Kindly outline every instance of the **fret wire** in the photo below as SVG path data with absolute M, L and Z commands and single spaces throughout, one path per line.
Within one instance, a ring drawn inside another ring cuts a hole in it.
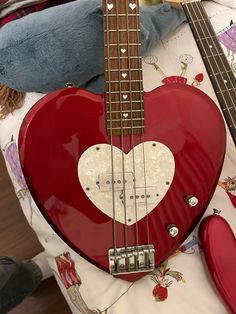
M 141 100 L 135 100 L 129 101 L 127 102 L 126 100 L 122 100 L 124 101 L 121 101 L 121 103 L 133 103 L 131 102 L 136 103 L 142 102 L 142 103 L 145 101 Z M 120 103 L 120 101 L 111 101 L 111 103 Z
M 143 118 L 133 118 L 133 117 L 130 119 L 126 118 L 122 120 L 120 119 L 113 119 L 113 122 L 125 122 L 133 120 L 134 121 L 140 121 L 145 119 Z M 126 110 L 125 114 L 127 112 Z M 109 119 L 108 120 L 109 122 Z
M 220 75 L 222 72 L 222 74 L 227 73 L 232 73 L 232 71 L 230 70 L 227 71 L 215 72 L 215 75 Z M 212 74 L 211 73 L 211 75 L 212 75 Z
M 127 127 L 113 127 L 113 130 L 118 130 L 127 129 L 125 130 L 129 129 L 132 130 L 132 128 L 135 129 L 144 129 L 144 126 L 136 126 L 130 127 L 131 126 Z
M 220 56 L 224 55 L 224 53 L 220 53 L 218 54 L 206 55 L 208 58 L 213 57 Z
M 128 90 L 123 91 L 122 89 L 122 93 L 131 93 L 129 94 L 136 93 L 143 92 L 143 90 L 127 91 Z M 109 93 L 114 94 L 120 93 L 120 91 L 112 91 Z
M 118 32 L 116 31 L 121 32 L 136 32 L 136 29 L 119 29 L 117 30 L 113 29 L 109 29 L 107 30 L 103 30 L 106 32 Z M 141 30 L 139 29 L 138 29 L 139 31 Z
M 199 36 L 200 37 L 196 40 L 199 41 L 197 40 L 211 39 L 217 39 L 217 36 L 215 35 L 213 36 L 207 36 L 203 37 Z M 193 26 L 195 23 L 192 23 Z M 189 24 L 191 24 L 190 22 Z
M 133 110 L 133 113 L 138 112 L 144 112 L 144 109 L 139 109 L 141 110 Z M 120 113 L 120 111 L 121 110 L 115 110 L 111 111 L 111 113 Z M 122 110 L 121 112 L 124 113 L 128 112 L 126 111 L 128 110 Z M 108 113 L 110 113 L 110 112 L 109 110 Z
M 141 46 L 141 43 L 129 43 L 129 46 Z M 114 43 L 113 45 L 113 43 L 109 45 L 110 46 L 113 47 L 111 46 L 116 46 L 119 44 Z M 106 47 L 108 46 L 107 44 L 106 44 L 103 45 Z
M 186 7 L 185 13 L 187 13 L 187 14 L 191 19 L 192 17 L 192 15 L 190 10 L 187 5 L 185 5 L 183 6 L 184 10 Z M 195 28 L 195 34 L 196 36 L 196 32 L 199 38 L 199 32 L 195 24 L 193 23 L 191 24 L 193 28 Z M 205 54 L 206 52 L 205 48 L 204 46 L 201 40 L 200 40 L 197 42 L 202 44 L 201 45 L 204 51 Z M 212 75 L 213 76 L 215 76 L 215 79 L 216 77 L 214 73 L 214 71 L 210 62 L 209 63 L 211 69 Z M 223 94 L 222 95 L 225 103 L 227 106 L 226 100 Z M 194 9 L 193 4 L 191 8 L 193 9 L 193 10 L 195 14 L 196 14 Z M 219 88 L 219 83 L 217 79 L 216 80 L 216 82 Z M 194 29 L 192 30 L 194 31 Z M 214 85 L 213 87 L 215 87 Z M 214 44 L 215 46 L 215 43 Z M 220 88 L 219 89 L 220 91 Z
M 135 83 L 140 81 L 138 80 L 129 80 L 131 81 L 127 80 L 122 80 L 121 83 Z M 121 81 L 114 80 L 116 81 L 112 81 L 112 80 L 109 82 L 114 83 L 118 83 Z
M 227 108 L 223 108 L 223 110 L 225 110 L 229 109 L 230 110 L 235 108 L 233 107 L 229 107 Z
M 130 69 L 124 68 L 126 69 L 120 69 L 123 71 L 130 71 L 128 70 L 133 71 L 143 71 L 140 69 Z M 105 72 L 109 71 L 112 72 L 116 72 L 120 70 L 116 69 L 111 69 L 109 70 L 105 69 Z
M 106 14 L 103 16 L 107 17 L 105 16 L 118 17 L 116 16 L 121 17 L 123 17 L 121 16 L 126 17 L 127 15 L 128 14 L 121 13 L 119 14 L 107 14 L 109 15 Z M 135 16 L 139 16 L 139 14 L 137 14 L 129 13 L 128 15 L 129 17 L 133 16 L 137 17 Z
M 235 88 L 225 89 L 227 90 L 222 90 L 220 91 L 224 93 L 225 92 L 231 91 L 235 91 L 236 90 L 236 86 Z M 219 93 L 218 91 L 217 93 Z
M 204 21 L 209 20 L 207 19 L 196 19 L 198 20 L 191 19 L 193 20 L 188 23 L 192 23 Z
M 109 57 L 110 60 L 111 59 L 113 60 L 118 59 L 116 60 L 123 59 L 127 59 L 129 58 L 124 56 L 120 57 L 119 56 L 117 57 Z M 136 56 L 131 56 L 130 59 L 142 59 L 142 57 Z M 107 61 L 108 57 L 105 57 L 105 61 L 106 59 Z

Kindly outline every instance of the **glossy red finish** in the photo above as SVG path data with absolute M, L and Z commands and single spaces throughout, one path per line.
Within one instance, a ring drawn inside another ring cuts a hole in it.
M 74 249 L 88 260 L 104 270 L 109 272 L 107 254 L 109 249 L 114 247 L 113 238 L 113 220 L 103 213 L 90 202 L 80 184 L 77 174 L 77 166 L 80 156 L 88 147 L 100 143 L 111 143 L 106 133 L 104 95 L 97 95 L 81 90 L 72 88 L 57 91 L 43 98 L 29 111 L 24 120 L 20 131 L 19 142 L 20 157 L 24 174 L 30 190 L 38 206 L 50 224 L 61 237 Z M 214 102 L 207 96 L 196 88 L 180 84 L 169 84 L 144 95 L 145 125 L 144 141 L 153 140 L 165 144 L 173 153 L 176 167 L 173 181 L 165 197 L 159 204 L 148 216 L 150 235 L 149 243 L 155 245 L 155 264 L 158 265 L 180 245 L 197 223 L 204 212 L 214 192 L 222 165 L 225 151 L 225 128 L 221 115 Z M 122 223 L 116 223 L 117 247 L 125 247 L 125 235 L 127 234 L 127 246 L 137 245 L 136 232 L 136 224 L 126 228 Z M 147 225 L 147 217 L 138 222 L 139 238 L 139 245 L 148 244 Z M 200 200 L 196 207 L 191 208 L 186 203 L 184 198 L 189 195 L 194 195 Z M 170 237 L 167 231 L 168 224 L 175 224 L 179 229 L 179 235 L 175 238 Z M 132 147 L 131 135 L 126 135 L 124 139 L 124 151 L 128 152 Z M 113 136 L 113 144 L 120 148 L 121 144 L 120 136 Z M 142 141 L 141 135 L 135 135 L 133 141 L 135 146 Z M 139 274 L 131 279 L 127 276 L 122 277 L 128 280 L 135 280 L 145 274 Z
M 204 253 L 205 260 L 212 278 L 220 294 L 229 308 L 232 314 L 236 314 L 236 239 L 230 226 L 225 219 L 215 214 L 210 216 L 209 216 L 202 221 L 200 225 L 199 232 L 200 243 Z

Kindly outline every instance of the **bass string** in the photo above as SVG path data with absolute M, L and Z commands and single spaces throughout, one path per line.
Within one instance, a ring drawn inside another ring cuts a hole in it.
M 120 59 L 120 53 L 122 48 L 120 44 L 119 25 L 120 20 L 119 17 L 119 10 L 118 1 L 116 1 L 116 12 L 117 34 L 117 44 L 118 64 L 119 81 L 120 89 L 119 87 L 120 107 L 121 136 L 122 162 L 123 184 L 123 200 L 124 206 L 125 228 L 125 241 L 126 255 L 127 253 L 128 240 L 127 221 L 127 213 L 126 196 L 125 173 L 125 164 L 124 141 L 123 115 L 122 98 L 122 94 L 121 75 L 122 69 Z M 135 223 L 136 227 L 136 242 L 139 246 L 139 239 L 138 216 L 138 209 L 136 197 L 137 193 L 136 180 L 136 172 L 134 146 L 135 146 L 134 141 L 133 114 L 132 116 L 133 108 L 133 101 L 131 71 L 130 44 L 130 39 L 128 26 L 129 22 L 128 18 L 129 16 L 128 12 L 129 8 L 127 0 L 126 3 L 127 43 L 128 63 L 129 77 L 129 97 L 131 118 L 131 138 L 132 158 L 134 178 L 134 193 L 135 213 L 136 219 Z M 145 161 L 145 157 L 144 134 L 142 133 L 140 138 L 143 146 L 142 150 L 143 168 L 144 178 L 145 198 L 146 218 L 147 238 L 149 244 L 149 238 L 150 238 L 148 214 L 147 197 L 146 169 Z M 144 118 L 143 113 L 142 103 L 143 95 L 142 77 L 141 72 L 142 68 L 141 63 L 141 58 L 139 54 L 138 63 L 139 88 L 140 98 L 140 109 L 142 113 L 142 118 Z M 139 30 L 139 18 L 138 5 L 137 0 L 135 0 L 136 10 L 136 23 L 137 39 L 140 35 Z M 114 212 L 113 216 L 115 220 L 115 203 L 114 199 L 115 197 L 113 180 L 114 176 L 114 163 L 112 160 L 112 181 L 113 201 L 114 205 L 113 206 Z M 142 129 L 144 126 L 143 119 L 141 119 L 142 123 Z M 116 243 L 116 235 L 114 235 L 115 241 Z M 111 146 L 113 143 L 112 138 L 111 140 Z M 110 90 L 112 85 L 109 85 Z M 114 158 L 112 153 L 111 158 Z M 138 41 L 137 46 L 140 45 Z M 112 130 L 112 125 L 110 127 Z
M 136 245 L 139 246 L 139 237 L 138 214 L 138 209 L 136 196 L 137 196 L 136 176 L 135 155 L 134 149 L 135 145 L 134 134 L 133 109 L 133 104 L 136 101 L 133 99 L 132 86 L 132 77 L 130 51 L 130 47 L 129 22 L 128 18 L 130 17 L 128 12 L 129 8 L 128 1 L 126 1 L 126 13 L 127 35 L 128 58 L 129 78 L 130 105 L 131 109 L 130 108 L 131 119 L 131 139 L 132 159 L 134 178 L 134 199 L 135 215 L 136 241 Z M 139 93 L 139 98 L 141 118 L 139 122 L 142 121 L 141 130 L 143 130 L 144 126 L 143 104 L 143 95 L 142 72 L 141 74 L 142 69 L 140 51 L 140 49 L 138 48 L 134 51 L 139 54 L 136 55 L 138 62 L 138 67 L 135 66 L 136 70 L 138 68 Z M 148 212 L 147 201 L 147 189 L 146 176 L 145 153 L 145 148 L 144 143 L 145 139 L 144 137 L 144 133 L 142 132 L 140 138 L 142 145 L 142 153 L 144 181 L 145 196 L 146 222 L 147 241 L 149 242 L 150 235 L 149 228 Z M 134 47 L 139 47 L 140 42 L 139 37 L 140 39 L 140 34 L 139 11 L 139 4 L 137 0 L 131 4 L 136 4 L 135 22 L 136 20 L 136 35 L 137 41 Z
M 137 200 L 136 195 L 137 197 L 136 182 L 137 182 L 136 177 L 135 157 L 134 146 L 134 141 L 133 120 L 133 103 L 132 82 L 132 75 L 130 55 L 130 51 L 131 47 L 130 45 L 129 24 L 129 8 L 128 1 L 126 1 L 126 18 L 127 38 L 127 46 L 128 56 L 129 82 L 130 102 L 130 109 L 131 129 L 131 140 L 132 158 L 133 166 L 134 182 L 133 180 L 134 188 L 134 198 L 135 216 L 136 222 L 135 220 L 136 236 L 136 241 L 137 247 L 139 244 L 139 238 L 138 219 L 137 204 Z M 136 6 L 136 13 L 137 11 L 137 5 L 135 2 Z M 137 51 L 135 48 L 135 52 Z
M 115 196 L 114 183 L 113 185 L 114 179 L 114 162 L 113 141 L 113 125 L 112 112 L 111 91 L 111 66 L 110 61 L 111 63 L 110 54 L 110 36 L 108 31 L 109 19 L 108 1 L 104 2 L 105 7 L 104 11 L 106 15 L 106 24 L 104 28 L 105 29 L 106 27 L 106 38 L 107 44 L 106 48 L 107 54 L 107 58 L 108 88 L 109 114 L 110 122 L 109 120 L 110 132 L 110 140 L 111 162 L 112 184 L 112 200 L 113 222 L 113 239 L 115 256 L 114 257 L 116 262 L 117 258 L 117 255 L 116 250 L 117 246 L 116 231 L 116 221 L 115 200 Z M 106 96 L 107 94 L 107 89 L 106 91 Z M 107 81 L 106 84 L 107 86 Z
M 125 226 L 124 233 L 125 243 L 126 255 L 128 258 L 128 253 L 127 248 L 128 244 L 128 239 L 127 218 L 127 213 L 126 198 L 125 169 L 125 165 L 124 144 L 124 130 L 123 126 L 122 99 L 123 95 L 122 94 L 122 86 L 121 81 L 120 79 L 122 70 L 121 67 L 121 57 L 120 53 L 122 48 L 120 40 L 121 40 L 119 32 L 119 25 L 120 21 L 119 16 L 119 0 L 115 0 L 116 12 L 116 18 L 117 28 L 116 26 L 117 34 L 117 47 L 118 63 L 119 83 L 119 90 L 120 110 L 120 128 L 121 133 L 120 137 L 121 141 L 122 161 L 122 171 L 123 191 L 123 198 L 124 218 Z
M 150 234 L 148 210 L 147 199 L 147 188 L 146 171 L 146 167 L 145 156 L 146 156 L 145 152 L 145 148 L 144 141 L 145 143 L 144 122 L 144 104 L 143 86 L 142 65 L 142 59 L 138 57 L 138 75 L 139 79 L 140 103 L 141 123 L 142 134 L 141 135 L 142 150 L 143 170 L 144 191 L 145 195 L 145 209 L 146 213 L 145 217 L 146 223 L 145 222 L 146 228 L 147 245 L 148 244 L 150 244 Z M 137 11 L 136 12 L 136 21 L 137 37 L 139 38 L 139 42 L 141 45 L 140 28 L 140 14 L 139 10 Z M 142 49 L 138 48 L 139 56 L 141 56 L 141 50 Z M 135 0 L 137 6 L 139 6 L 139 1 Z M 140 45 L 137 47 L 141 47 Z

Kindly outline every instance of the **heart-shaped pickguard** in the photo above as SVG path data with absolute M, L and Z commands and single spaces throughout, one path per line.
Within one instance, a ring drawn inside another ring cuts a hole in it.
M 115 220 L 127 225 L 131 225 L 142 219 L 154 209 L 164 197 L 168 190 L 174 177 L 175 165 L 173 154 L 168 147 L 161 143 L 149 141 L 140 144 L 136 146 L 127 154 L 124 153 L 116 147 L 106 144 L 101 144 L 95 145 L 87 149 L 82 155 L 78 164 L 78 173 L 81 186 L 91 202 L 104 213 Z
M 231 311 L 231 313 L 236 313 L 236 273 L 235 269 L 236 263 L 236 239 L 231 228 L 225 219 L 215 214 L 207 217 L 201 222 L 199 230 L 199 236 L 201 244 L 204 254 L 207 266 L 214 282 L 219 292 Z

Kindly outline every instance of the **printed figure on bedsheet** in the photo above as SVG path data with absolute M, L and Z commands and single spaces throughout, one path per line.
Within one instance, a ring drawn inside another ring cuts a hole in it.
M 19 159 L 17 145 L 12 135 L 10 142 L 6 144 L 4 148 L 2 150 L 6 160 L 10 168 L 11 172 L 13 176 L 13 181 L 17 196 L 20 199 L 24 199 L 27 194 L 30 194 L 27 192 L 29 192 L 22 172 Z
M 222 31 L 217 34 L 217 37 L 222 46 L 226 48 L 226 55 L 230 65 L 231 65 L 233 71 L 236 73 L 236 26 L 234 22 L 232 21 L 231 21 L 229 26 L 225 27 Z
M 131 283 L 127 290 L 119 296 L 117 298 L 110 306 L 103 310 L 95 309 L 97 310 L 92 310 L 88 307 L 83 298 L 81 294 L 80 289 L 82 282 L 80 277 L 75 267 L 75 263 L 71 256 L 69 252 L 65 252 L 54 258 L 55 259 L 59 276 L 60 279 L 67 291 L 69 297 L 71 301 L 78 310 L 83 314 L 102 314 L 100 313 L 108 314 L 110 308 L 116 304 L 129 290 L 136 282 Z M 185 282 L 184 278 L 182 273 L 178 271 L 172 270 L 168 267 L 168 260 L 165 260 L 151 275 L 150 279 L 156 283 L 152 291 L 152 294 L 157 302 L 167 300 L 168 294 L 168 288 L 173 282 L 173 278 L 177 282 Z M 169 258 L 169 260 L 177 255 L 182 253 L 189 254 L 195 254 L 195 246 L 198 245 L 198 238 L 193 235 L 192 239 L 184 244 L 178 248 L 174 254 Z
M 98 311 L 90 310 L 85 302 L 82 297 L 80 291 L 80 287 L 82 283 L 80 277 L 77 272 L 75 268 L 75 264 L 71 257 L 69 252 L 65 252 L 55 258 L 60 278 L 66 289 L 71 301 L 78 310 L 83 314 L 85 314 L 100 313 L 99 309 Z
M 27 218 L 30 225 L 32 225 L 32 222 L 33 210 L 31 205 L 32 199 L 30 194 L 25 180 L 22 171 L 20 163 L 18 151 L 16 143 L 13 136 L 12 136 L 9 142 L 2 149 L 5 159 L 10 169 L 12 180 L 16 194 L 19 200 L 28 200 L 30 210 L 29 214 Z
M 180 73 L 175 75 L 167 76 L 163 70 L 158 64 L 158 58 L 155 56 L 148 56 L 144 58 L 144 62 L 152 66 L 155 70 L 159 72 L 159 74 L 163 77 L 162 82 L 164 85 L 176 83 L 183 84 L 188 84 L 188 80 L 186 76 L 186 73 L 190 65 L 193 61 L 193 57 L 189 54 L 183 54 L 179 56 L 180 68 Z M 194 78 L 191 79 L 190 85 L 197 87 L 204 80 L 204 76 L 203 73 L 197 73 Z
M 225 190 L 231 201 L 234 207 L 236 208 L 236 174 L 235 176 L 226 178 L 227 179 L 221 180 L 217 184 Z
M 165 301 L 168 297 L 168 288 L 174 283 L 173 279 L 175 279 L 177 283 L 178 282 L 186 282 L 184 278 L 182 273 L 178 271 L 172 270 L 168 267 L 168 260 L 169 260 L 177 255 L 181 253 L 190 254 L 194 254 L 195 252 L 195 246 L 198 245 L 198 239 L 197 237 L 193 235 L 193 238 L 189 241 L 183 245 L 179 247 L 177 251 L 164 262 L 155 270 L 151 276 L 151 280 L 154 281 L 155 285 L 152 291 L 152 293 L 154 297 L 156 302 L 158 302 Z
M 153 280 L 155 284 L 155 286 L 153 289 L 152 293 L 154 297 L 156 302 L 160 302 L 166 300 L 168 296 L 168 289 L 173 282 L 172 278 L 173 279 L 174 279 L 178 282 L 183 281 L 181 282 L 185 282 L 184 278 L 182 273 L 177 271 L 173 271 L 169 268 L 167 267 L 168 263 L 168 260 L 161 264 L 153 274 L 150 279 Z

